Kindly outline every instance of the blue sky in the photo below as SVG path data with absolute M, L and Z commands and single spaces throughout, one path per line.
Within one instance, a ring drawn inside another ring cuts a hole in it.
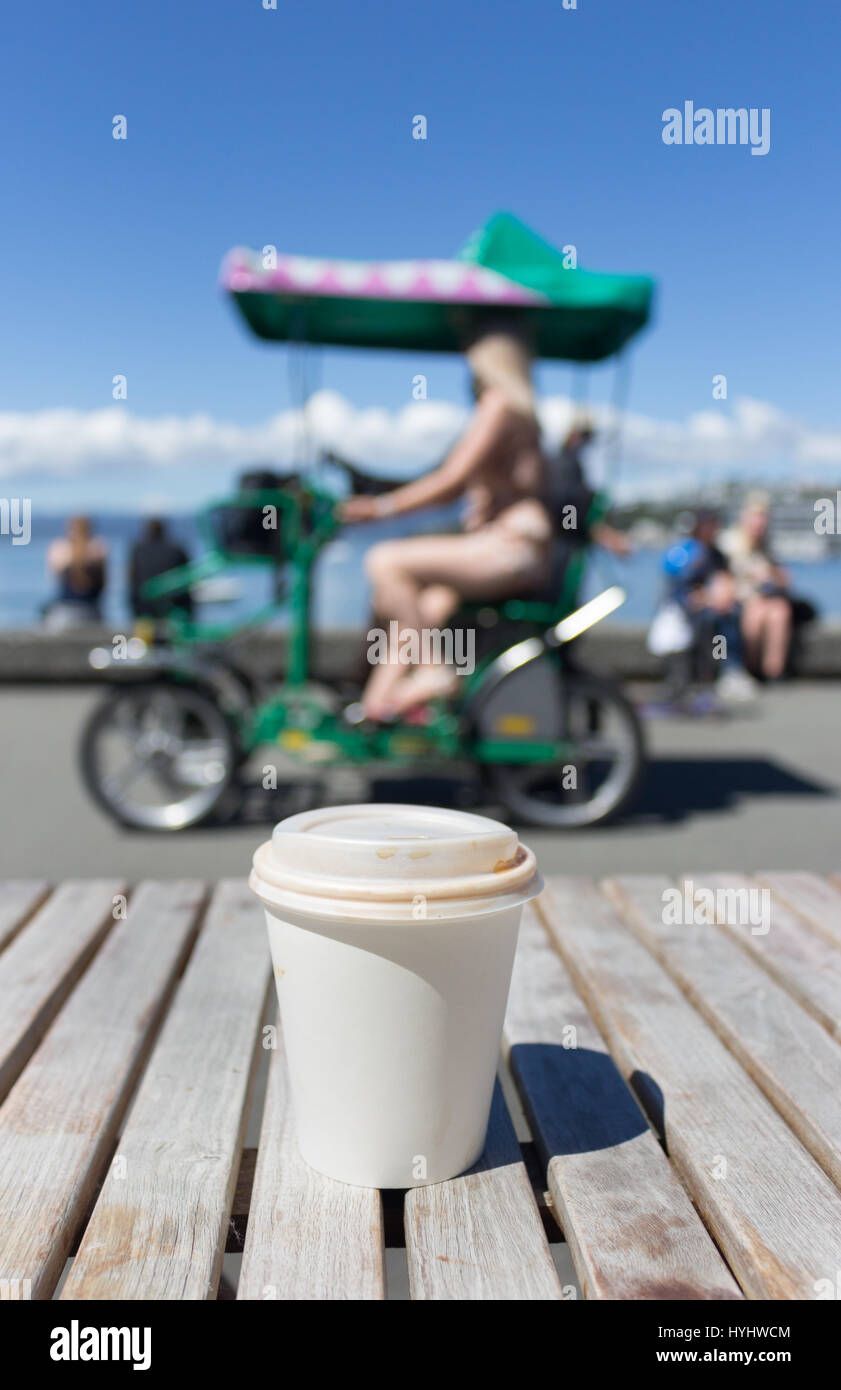
M 702 5 L 630 0 L 527 1 L 524 5 L 366 0 L 262 8 L 262 0 L 90 0 L 83 8 L 49 0 L 4 11 L 0 99 L 5 149 L 1 230 L 5 347 L 0 413 L 112 409 L 111 377 L 126 374 L 129 399 L 118 408 L 144 421 L 206 413 L 219 422 L 254 427 L 291 404 L 285 351 L 250 340 L 215 287 L 221 256 L 236 243 L 325 256 L 388 258 L 449 255 L 496 208 L 509 207 L 555 244 L 574 243 L 585 267 L 654 274 L 660 283 L 656 320 L 635 353 L 633 407 L 651 421 L 679 422 L 709 410 L 730 418 L 743 398 L 768 404 L 780 412 L 773 465 L 785 468 L 787 423 L 826 438 L 829 458 L 839 431 L 839 102 L 836 66 L 841 20 L 834 5 L 757 0 L 709 0 Z M 464 370 L 455 358 L 327 351 L 320 364 L 320 382 L 357 406 L 398 410 L 410 400 L 412 376 L 427 373 L 431 398 L 463 404 Z M 201 477 L 197 464 L 151 469 L 143 453 L 89 469 L 82 459 L 53 480 L 42 462 L 6 465 L 5 491 L 28 482 L 55 498 L 191 492 Z M 770 107 L 772 149 L 762 158 L 743 147 L 666 147 L 661 140 L 663 110 L 691 98 L 697 106 Z M 546 365 L 538 378 L 544 394 L 566 394 L 574 381 L 570 367 Z M 719 372 L 728 378 L 728 401 L 713 403 L 711 380 Z M 428 140 L 411 139 L 412 116 L 427 116 Z M 113 115 L 127 116 L 128 140 L 111 139 Z M 606 372 L 592 372 L 591 396 L 606 394 Z

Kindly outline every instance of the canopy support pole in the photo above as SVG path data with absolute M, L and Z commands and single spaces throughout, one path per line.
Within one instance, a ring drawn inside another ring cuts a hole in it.
M 606 480 L 611 486 L 615 485 L 621 461 L 624 416 L 630 392 L 631 376 L 631 352 L 626 349 L 617 356 L 610 402 L 612 422 L 611 431 L 606 441 L 604 454 Z
M 573 368 L 573 400 L 577 410 L 588 405 L 590 396 L 590 364 L 581 364 Z

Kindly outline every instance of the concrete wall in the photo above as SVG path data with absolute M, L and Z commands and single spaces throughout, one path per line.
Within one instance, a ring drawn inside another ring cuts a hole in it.
M 89 628 L 53 636 L 36 630 L 7 631 L 0 633 L 0 681 L 96 681 L 102 679 L 88 662 L 90 648 L 110 645 L 111 629 Z M 663 666 L 645 647 L 646 627 L 603 623 L 581 640 L 581 658 L 594 670 L 631 678 L 657 678 Z M 313 640 L 314 675 L 324 678 L 351 676 L 363 669 L 363 635 L 362 631 L 337 630 L 318 633 Z M 815 678 L 841 678 L 841 621 L 827 621 L 805 629 L 800 674 Z M 230 646 L 245 666 L 262 675 L 276 678 L 282 674 L 284 665 L 285 635 L 281 632 L 260 630 L 239 636 Z

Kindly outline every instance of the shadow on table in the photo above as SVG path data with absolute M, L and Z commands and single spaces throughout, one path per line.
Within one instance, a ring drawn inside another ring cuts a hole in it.
M 546 1163 L 555 1155 L 591 1153 L 613 1148 L 649 1131 L 649 1124 L 611 1057 L 605 1053 L 545 1043 L 526 1043 L 510 1048 L 509 1067 L 521 1097 L 529 1096 L 524 1108 L 534 1142 L 521 1144 L 517 1139 L 499 1081 L 495 1084 L 485 1148 L 475 1165 L 454 1180 L 457 1184 L 479 1173 L 506 1168 L 523 1161 L 536 1193 L 542 1193 L 546 1185 Z M 381 1190 L 387 1245 L 405 1245 L 404 1219 L 405 1188 Z M 636 1072 L 631 1082 L 652 1112 L 652 1124 L 663 1121 L 663 1097 L 659 1087 L 646 1073 Z M 550 1244 L 562 1239 L 554 1214 L 539 1201 L 539 1210 Z
M 648 1125 L 641 1104 L 662 1137 L 663 1132 L 664 1102 L 661 1089 L 647 1073 L 635 1072 L 631 1083 L 640 1100 L 638 1105 L 612 1058 L 604 1053 L 546 1043 L 525 1043 L 512 1046 L 509 1059 L 511 1070 L 521 1095 L 529 1097 L 526 1113 L 535 1140 L 547 1156 L 584 1153 L 613 1148 L 647 1131 Z

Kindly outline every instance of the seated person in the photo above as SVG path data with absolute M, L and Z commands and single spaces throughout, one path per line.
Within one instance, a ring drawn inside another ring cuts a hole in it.
M 685 687 L 694 676 L 709 680 L 719 670 L 718 693 L 726 699 L 741 700 L 752 698 L 754 686 L 743 665 L 739 602 L 736 584 L 725 555 L 716 543 L 720 527 L 720 516 L 713 510 L 702 509 L 696 512 L 690 536 L 670 547 L 664 559 L 669 599 L 681 607 L 692 631 L 692 642 L 679 663 L 679 683 Z M 723 638 L 725 643 L 723 662 L 715 647 L 716 638 Z
M 58 538 L 51 543 L 47 552 L 47 570 L 57 583 L 57 593 L 45 610 L 46 624 L 53 630 L 102 621 L 101 603 L 106 581 L 107 547 L 103 539 L 93 535 L 90 519 L 84 515 L 68 519 L 65 538 Z
M 767 680 L 779 679 L 786 670 L 792 634 L 794 607 L 789 591 L 788 575 L 773 558 L 770 536 L 770 508 L 768 498 L 760 492 L 749 495 L 736 525 L 723 533 L 721 543 L 734 579 L 742 610 L 741 628 L 747 666 Z
M 467 429 L 439 469 L 379 497 L 352 497 L 344 504 L 343 519 L 354 522 L 398 515 L 464 497 L 468 505 L 462 534 L 417 536 L 381 542 L 370 549 L 366 567 L 373 586 L 374 608 L 382 621 L 396 620 L 400 632 L 442 627 L 463 600 L 489 600 L 529 593 L 550 582 L 555 527 L 545 499 L 546 472 L 530 372 L 530 357 L 524 338 L 514 331 L 492 331 L 482 333 L 468 350 L 477 403 Z M 447 666 L 404 666 L 397 650 L 389 650 L 388 659 L 375 667 L 362 696 L 365 715 L 378 721 L 392 718 L 436 696 L 451 694 L 458 679 Z
M 147 581 L 170 570 L 188 563 L 189 557 L 184 547 L 170 538 L 164 520 L 151 518 L 145 522 L 142 533 L 131 549 L 129 561 L 128 586 L 131 612 L 135 618 L 163 618 L 174 608 L 180 608 L 188 617 L 193 613 L 193 603 L 189 589 L 153 599 L 143 596 L 142 589 Z

